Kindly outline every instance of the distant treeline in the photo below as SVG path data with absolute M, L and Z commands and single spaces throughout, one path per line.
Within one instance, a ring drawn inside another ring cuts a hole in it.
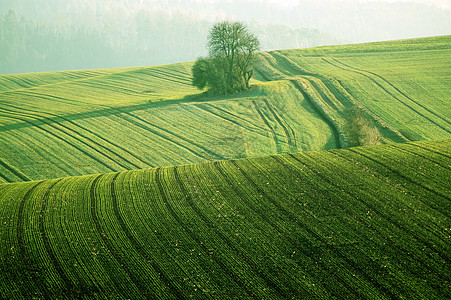
M 214 1 L 208 0 L 63 0 L 0 0 L 0 74 L 38 71 L 162 64 L 184 61 L 194 61 L 197 57 L 207 55 L 205 44 L 209 27 L 221 20 L 244 21 L 250 30 L 256 34 L 261 42 L 262 50 L 268 50 L 310 47 L 320 45 L 365 42 L 451 34 L 451 10 L 415 2 L 347 1 L 325 0 L 320 1 L 304 0 L 293 1 L 243 0 Z
M 72 12 L 49 15 L 48 19 L 39 18 L 31 19 L 11 10 L 0 16 L 0 74 L 93 68 L 151 65 L 193 60 L 207 53 L 205 46 L 209 28 L 213 22 L 180 12 L 170 12 L 159 10 L 142 10 L 131 13 L 125 13 L 119 9 L 107 11 L 99 10 L 84 10 L 83 14 Z M 250 30 L 256 34 L 261 41 L 263 50 L 309 47 L 334 43 L 333 39 L 317 30 L 305 29 L 295 30 L 283 25 L 262 25 L 255 22 L 248 25 Z

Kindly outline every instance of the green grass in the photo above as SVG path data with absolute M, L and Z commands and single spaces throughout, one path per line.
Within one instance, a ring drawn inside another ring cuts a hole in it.
M 11 88 L 0 94 L 0 123 L 1 141 L 0 183 L 34 179 L 41 179 L 162 166 L 257 156 L 271 154 L 332 148 L 330 129 L 311 109 L 294 88 L 284 83 L 263 83 L 244 93 L 229 97 L 206 98 L 190 85 L 190 64 L 178 64 L 169 66 L 111 70 L 100 75 L 69 79 L 66 72 L 61 73 L 61 82 L 55 82 L 56 73 L 6 76 L 0 77 L 4 82 L 9 79 Z M 19 79 L 27 78 L 28 86 L 17 88 Z
M 449 138 L 451 133 L 449 104 L 451 92 L 450 82 L 451 54 L 449 48 L 451 36 L 412 40 L 282 51 L 263 53 L 250 91 L 228 97 L 208 97 L 191 87 L 190 63 L 163 66 L 8 75 L 0 76 L 0 182 L 13 182 L 153 167 L 260 156 L 264 155 L 339 148 L 364 144 L 426 140 Z M 357 132 L 361 137 L 357 138 L 350 132 Z
M 349 113 L 353 107 L 360 107 L 367 113 L 367 117 L 380 130 L 382 140 L 400 141 L 448 138 L 451 133 L 451 112 L 449 108 L 451 93 L 450 81 L 451 55 L 450 46 L 451 36 L 398 41 L 316 48 L 303 50 L 276 51 L 266 54 L 266 61 L 272 61 L 272 69 L 268 69 L 272 75 L 266 75 L 270 79 L 278 79 L 289 75 L 310 82 L 316 92 L 316 97 L 329 115 L 336 120 L 337 126 L 346 137 L 344 124 L 349 117 Z M 315 81 L 318 86 L 314 86 Z
M 160 298 L 164 299 L 203 298 L 228 299 L 232 298 L 297 299 L 365 298 L 446 299 L 451 295 L 450 242 L 450 166 L 451 139 L 434 142 L 421 142 L 281 155 L 267 157 L 130 171 L 23 183 L 0 184 L 0 299 L 59 298 Z
M 451 135 L 450 94 L 451 40 L 450 36 L 433 38 L 263 53 L 251 90 L 226 97 L 212 97 L 202 94 L 191 86 L 190 63 L 163 66 L 9 75 L 0 77 L 0 299 L 131 298 L 137 299 L 240 298 L 275 299 L 386 299 L 448 299 L 451 295 L 450 243 Z M 347 148 L 351 146 L 379 143 L 386 145 Z

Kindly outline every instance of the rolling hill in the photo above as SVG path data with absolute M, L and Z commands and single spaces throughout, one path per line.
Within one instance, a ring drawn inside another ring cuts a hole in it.
M 227 97 L 209 97 L 200 93 L 191 86 L 190 63 L 151 67 L 22 74 L 0 76 L 0 182 L 13 182 L 173 165 L 242 158 L 273 154 L 330 149 L 361 145 L 451 138 L 451 124 L 450 96 L 451 36 L 432 38 L 262 53 L 251 91 Z
M 0 185 L 0 264 L 0 299 L 57 298 L 81 298 L 186 299 L 191 298 L 240 299 L 255 298 L 259 299 L 404 298 L 446 299 L 451 295 L 450 242 L 451 139 L 441 141 L 408 143 L 293 154 L 285 154 L 259 158 L 206 163 Z
M 421 39 L 262 53 L 251 90 L 226 97 L 212 97 L 191 87 L 191 63 L 146 67 L 22 74 L 0 76 L 0 299 L 211 299 L 447 299 L 451 297 L 451 195 L 451 101 L 451 36 Z
M 330 148 L 334 146 L 329 129 L 325 123 L 298 100 L 295 89 L 284 83 L 276 86 L 277 90 L 286 94 L 288 98 L 277 96 L 280 101 L 277 105 L 266 97 L 267 91 L 274 93 L 273 85 L 257 87 L 237 97 L 206 99 L 190 85 L 190 63 L 170 66 L 119 70 L 108 70 L 106 74 L 76 72 L 6 76 L 2 77 L 5 89 L 0 96 L 2 105 L 0 130 L 3 137 L 0 147 L 3 153 L 0 174 L 4 181 L 39 179 L 169 165 L 253 156 L 282 152 Z M 282 119 L 281 109 L 290 109 Z M 74 81 L 69 78 L 76 75 Z

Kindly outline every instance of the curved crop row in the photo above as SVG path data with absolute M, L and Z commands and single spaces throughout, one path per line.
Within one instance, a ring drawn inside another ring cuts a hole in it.
M 398 42 L 399 48 L 408 47 L 410 51 L 384 51 L 380 44 L 375 44 L 375 52 L 361 51 L 362 45 L 298 50 L 274 51 L 261 54 L 261 63 L 257 68 L 258 77 L 266 82 L 255 80 L 251 89 L 242 93 L 225 97 L 212 97 L 207 94 L 202 94 L 190 85 L 192 63 L 106 70 L 59 72 L 0 76 L 6 87 L 0 94 L 2 109 L 0 120 L 0 153 L 0 182 L 10 182 L 89 174 L 130 169 L 252 157 L 275 154 L 346 147 L 352 145 L 372 144 L 425 139 L 448 138 L 451 132 L 447 98 L 450 91 L 447 79 L 449 56 L 443 46 L 450 38 L 429 38 L 431 46 L 424 47 L 424 40 L 409 44 Z M 387 43 L 387 49 L 392 49 L 396 43 Z M 435 39 L 441 39 L 435 50 Z
M 427 108 L 423 105 L 414 100 L 401 91 L 391 83 L 386 80 L 379 75 L 372 72 L 363 71 L 342 63 L 334 58 L 334 62 L 340 64 L 340 66 L 329 61 L 325 59 L 322 59 L 326 62 L 338 68 L 345 70 L 349 70 L 367 78 L 386 93 L 393 99 L 407 108 L 417 114 L 421 117 L 432 123 L 439 128 L 448 133 L 451 133 L 451 131 L 447 128 L 451 123 L 447 120 L 436 113 Z M 426 111 L 430 114 L 439 119 L 447 124 L 446 127 L 438 123 L 434 120 L 427 116 L 412 105 L 401 100 L 395 95 L 381 84 L 369 75 L 381 79 L 384 83 L 388 85 L 405 98 L 411 101 L 415 105 L 421 107 L 422 110 Z M 344 65 L 347 68 L 343 68 Z
M 451 292 L 447 284 L 451 278 L 449 270 L 449 197 L 437 189 L 449 190 L 450 158 L 439 153 L 449 153 L 449 141 L 439 141 L 282 155 L 259 158 L 143 170 L 24 183 L 0 184 L 0 263 L 9 270 L 0 274 L 0 297 L 11 299 L 27 298 L 116 297 L 183 299 L 198 297 L 221 299 L 234 297 L 243 298 L 294 298 L 299 297 L 323 299 L 356 297 L 425 298 L 447 298 Z M 435 149 L 429 157 L 427 149 Z M 418 177 L 418 168 L 424 169 Z
M 5 138 L 0 143 L 3 154 L 9 157 L 7 167 L 1 166 L 0 181 L 6 182 L 78 175 L 93 173 L 198 162 L 209 160 L 241 158 L 266 154 L 298 151 L 328 147 L 328 132 L 323 130 L 324 124 L 316 124 L 316 117 L 307 113 L 296 92 L 286 98 L 280 93 L 268 93 L 259 88 L 250 91 L 248 97 L 205 100 L 192 98 L 154 102 L 133 105 L 142 95 L 139 91 L 146 88 L 156 88 L 149 93 L 149 97 L 155 97 L 160 86 L 148 81 L 149 86 L 145 87 L 147 73 L 156 72 L 162 76 L 188 78 L 189 74 L 180 66 L 174 68 L 174 75 L 169 66 L 162 70 L 156 68 L 135 69 L 125 72 L 118 72 L 70 81 L 64 81 L 57 85 L 44 85 L 35 89 L 12 91 L 9 96 L 1 96 L 7 102 L 2 110 L 0 130 Z M 102 102 L 101 89 L 104 95 L 120 102 L 123 96 L 130 97 L 126 105 L 116 105 L 109 107 Z M 20 94 L 23 98 L 34 99 L 36 104 L 32 107 L 19 101 L 12 102 L 11 98 Z M 80 92 L 89 94 L 84 103 L 74 91 L 76 86 Z M 266 133 L 273 131 L 277 139 L 277 150 Z M 53 104 L 49 110 L 41 110 L 40 105 L 47 107 L 50 100 Z M 295 90 L 286 84 L 280 84 L 279 88 Z M 263 118 L 256 114 L 255 102 Z M 72 103 L 67 107 L 56 103 Z M 279 111 L 290 112 L 282 116 Z M 9 169 L 17 170 L 16 174 Z

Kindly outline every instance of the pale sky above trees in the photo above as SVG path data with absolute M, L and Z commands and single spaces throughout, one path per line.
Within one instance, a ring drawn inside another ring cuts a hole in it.
M 63 0 L 0 0 L 0 73 L 76 69 L 161 64 L 193 60 L 206 54 L 205 42 L 209 27 L 214 23 L 225 20 L 243 22 L 260 38 L 262 50 L 303 48 L 325 45 L 381 41 L 451 34 L 451 0 Z
M 420 3 L 428 5 L 433 5 L 438 7 L 447 9 L 451 9 L 451 0 L 315 0 L 318 2 L 348 2 L 352 3 L 353 2 L 357 3 L 368 2 L 391 2 L 389 3 L 398 2 L 413 2 Z M 299 4 L 300 0 L 284 0 L 282 1 L 278 0 L 256 0 L 256 2 L 267 2 L 276 3 L 283 6 L 294 6 Z M 229 1 L 232 2 L 236 0 L 193 0 L 193 1 L 214 3 L 215 2 L 225 2 Z M 156 2 L 160 0 L 141 0 L 141 2 L 152 1 Z

